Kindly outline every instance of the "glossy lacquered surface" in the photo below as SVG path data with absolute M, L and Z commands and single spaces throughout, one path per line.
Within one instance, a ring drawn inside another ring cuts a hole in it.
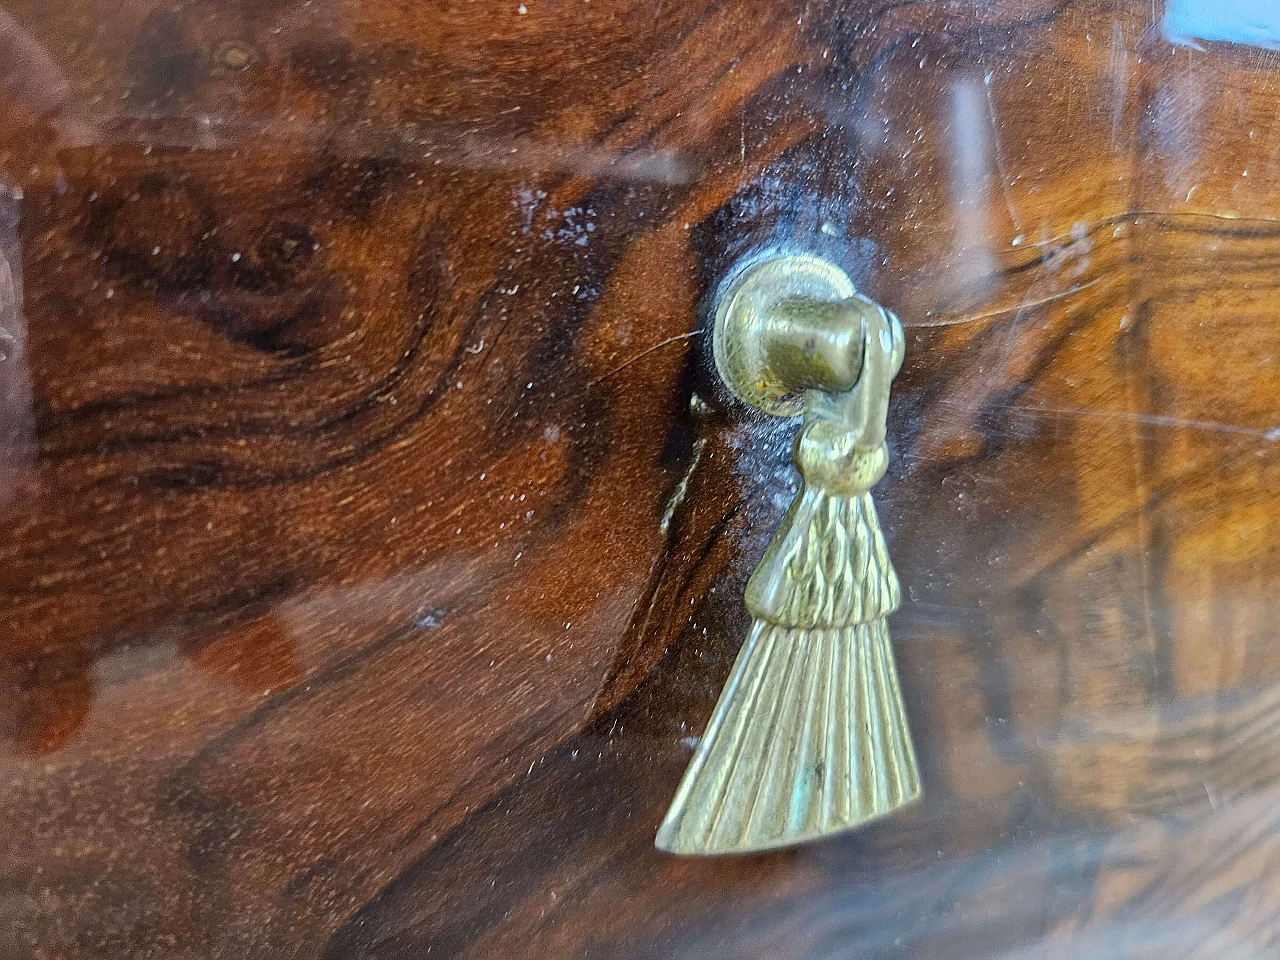
M 548 2 L 5 0 L 0 24 L 0 867 L 0 951 L 5 957 L 330 958 L 1268 957 L 1280 908 L 1277 607 L 1280 98 L 1272 51 L 1166 34 L 1158 7 L 1142 2 Z M 904 600 L 889 625 L 921 766 L 923 801 L 848 838 L 764 856 L 689 861 L 653 850 L 654 833 L 748 626 L 742 587 L 793 492 L 788 423 L 761 421 L 717 392 L 703 320 L 709 292 L 740 255 L 779 245 L 828 255 L 905 323 L 908 353 L 889 412 L 890 473 L 874 491 Z

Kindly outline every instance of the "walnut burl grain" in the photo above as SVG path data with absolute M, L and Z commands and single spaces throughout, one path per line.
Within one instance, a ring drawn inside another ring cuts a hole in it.
M 1280 370 L 1280 94 L 1270 53 L 1243 46 L 1170 44 L 1142 2 L 737 2 L 284 0 L 6 0 L 0 22 L 0 956 L 26 958 L 691 958 L 1268 957 L 1280 908 L 1280 654 L 1278 650 Z M 759 422 L 717 391 L 704 332 L 707 294 L 738 256 L 773 246 L 820 252 L 904 320 L 909 347 L 889 413 L 890 473 L 874 492 L 904 597 L 889 625 L 920 762 L 924 801 L 853 836 L 787 853 L 692 862 L 653 851 L 653 835 L 748 627 L 742 587 L 791 496 L 790 425 Z

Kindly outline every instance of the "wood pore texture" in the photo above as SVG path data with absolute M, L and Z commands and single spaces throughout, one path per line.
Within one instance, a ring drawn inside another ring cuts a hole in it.
M 0 958 L 199 960 L 525 958 L 1273 958 L 1280 920 L 1280 504 L 1280 88 L 1273 53 L 1242 46 L 1170 44 L 1151 2 L 712 0 L 5 0 L 0 20 Z M 890 627 L 921 765 L 924 801 L 849 837 L 771 855 L 691 861 L 655 852 L 652 838 L 749 624 L 741 590 L 796 486 L 788 451 L 796 422 L 756 420 L 717 391 L 702 330 L 708 293 L 737 256 L 773 245 L 827 254 L 905 322 L 909 342 L 889 413 L 890 473 L 874 492 L 905 598 Z

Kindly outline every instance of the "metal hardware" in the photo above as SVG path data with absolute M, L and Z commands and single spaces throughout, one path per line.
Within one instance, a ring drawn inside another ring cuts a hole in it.
M 772 415 L 805 415 L 793 454 L 804 483 L 746 587 L 745 602 L 755 621 L 655 841 L 660 849 L 683 854 L 737 853 L 791 845 L 852 828 L 891 812 L 921 796 L 920 782 L 885 620 L 900 604 L 900 590 L 869 491 L 888 468 L 885 435 L 890 384 L 904 358 L 902 325 L 891 312 L 857 293 L 847 275 L 831 263 L 812 256 L 787 255 L 752 263 L 725 286 L 718 300 L 713 337 L 716 368 L 736 397 Z

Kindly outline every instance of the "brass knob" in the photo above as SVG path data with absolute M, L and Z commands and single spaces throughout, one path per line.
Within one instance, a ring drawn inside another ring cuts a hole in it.
M 885 620 L 900 604 L 900 589 L 869 492 L 888 467 L 885 437 L 890 383 L 902 364 L 905 337 L 893 313 L 857 293 L 845 272 L 817 256 L 787 255 L 750 263 L 723 286 L 716 305 L 713 338 L 716 369 L 730 390 L 748 404 L 773 415 L 805 415 L 793 454 L 804 483 L 747 585 L 745 603 L 755 620 L 656 839 L 659 849 L 688 854 L 738 853 L 799 843 L 858 826 L 919 798 L 920 781 Z

